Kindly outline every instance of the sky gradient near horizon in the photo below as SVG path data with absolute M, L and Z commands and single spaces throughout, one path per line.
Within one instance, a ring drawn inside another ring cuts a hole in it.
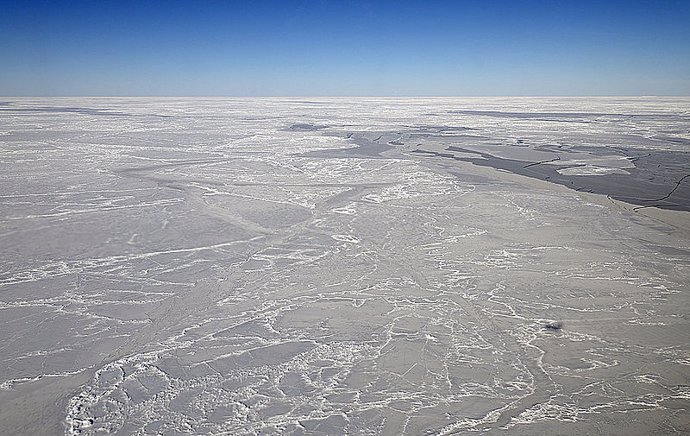
M 350 1 L 342 0 L 258 1 L 14 1 L 0 0 L 0 96 L 92 95 L 97 96 L 451 96 L 499 95 L 690 95 L 690 0 L 630 1 Z

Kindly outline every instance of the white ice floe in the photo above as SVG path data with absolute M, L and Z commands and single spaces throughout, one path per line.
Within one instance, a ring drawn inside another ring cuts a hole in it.
M 584 165 L 558 169 L 557 172 L 564 175 L 571 175 L 569 176 L 577 175 L 586 176 L 599 175 L 620 174 L 629 175 L 630 173 L 624 169 L 618 168 L 608 167 L 604 167 L 588 164 Z

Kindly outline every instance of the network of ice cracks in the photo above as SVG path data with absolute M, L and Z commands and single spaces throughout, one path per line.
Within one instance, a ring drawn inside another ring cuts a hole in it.
M 688 347 L 676 331 L 686 325 L 688 269 L 687 240 L 579 194 L 525 186 L 487 173 L 458 175 L 458 170 L 409 154 L 411 144 L 388 140 L 389 150 L 379 155 L 358 154 L 351 136 L 389 139 L 436 124 L 451 136 L 460 125 L 497 138 L 533 136 L 532 141 L 573 140 L 596 143 L 594 136 L 629 131 L 632 120 L 594 122 L 584 134 L 580 118 L 560 123 L 558 132 L 543 118 L 509 123 L 452 112 L 456 107 L 483 104 L 527 110 L 522 100 L 483 103 L 448 100 L 124 100 L 51 101 L 54 106 L 98 107 L 96 112 L 24 115 L 6 123 L 5 136 L 17 135 L 17 143 L 3 141 L 4 164 L 11 163 L 16 173 L 34 174 L 2 196 L 5 228 L 3 241 L 36 245 L 22 256 L 7 259 L 0 273 L 3 319 L 14 334 L 4 342 L 2 389 L 13 390 L 48 379 L 90 372 L 89 382 L 76 388 L 63 411 L 67 434 L 454 434 L 468 431 L 540 433 L 561 424 L 573 432 L 618 426 L 634 413 L 667 422 L 666 432 L 681 431 L 689 422 L 678 414 L 688 406 Z M 605 102 L 594 108 L 569 101 L 581 112 L 630 111 L 625 102 Z M 564 319 L 566 328 L 556 332 L 543 329 L 544 322 Z M 643 137 L 653 134 L 658 125 L 634 125 Z M 546 100 L 540 104 L 554 112 L 564 104 Z M 27 100 L 23 107 L 45 106 L 45 102 Z M 658 246 L 678 248 L 661 254 Z

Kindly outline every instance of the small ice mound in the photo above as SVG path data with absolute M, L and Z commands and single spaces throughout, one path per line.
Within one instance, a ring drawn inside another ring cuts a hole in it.
M 349 215 L 357 215 L 356 204 L 357 203 L 349 203 L 348 205 L 342 206 L 337 208 L 331 209 L 332 212 L 340 214 Z
M 585 165 L 558 169 L 557 172 L 563 175 L 576 176 L 603 175 L 616 174 L 620 174 L 629 175 L 629 172 L 623 169 L 619 168 L 608 167 L 604 167 L 593 165 L 587 164 Z
M 556 331 L 560 330 L 564 327 L 564 323 L 561 321 L 549 321 L 551 322 L 544 323 L 543 326 L 544 329 Z
M 357 244 L 360 242 L 358 238 L 352 235 L 346 235 L 339 234 L 335 235 L 330 236 L 336 240 L 342 242 Z

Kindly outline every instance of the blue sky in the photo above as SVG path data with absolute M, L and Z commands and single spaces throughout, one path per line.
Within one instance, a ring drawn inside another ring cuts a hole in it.
M 159 1 L 62 1 L 0 0 L 0 95 L 317 96 L 417 96 L 526 95 L 690 95 L 690 0 L 646 1 L 392 1 Z

